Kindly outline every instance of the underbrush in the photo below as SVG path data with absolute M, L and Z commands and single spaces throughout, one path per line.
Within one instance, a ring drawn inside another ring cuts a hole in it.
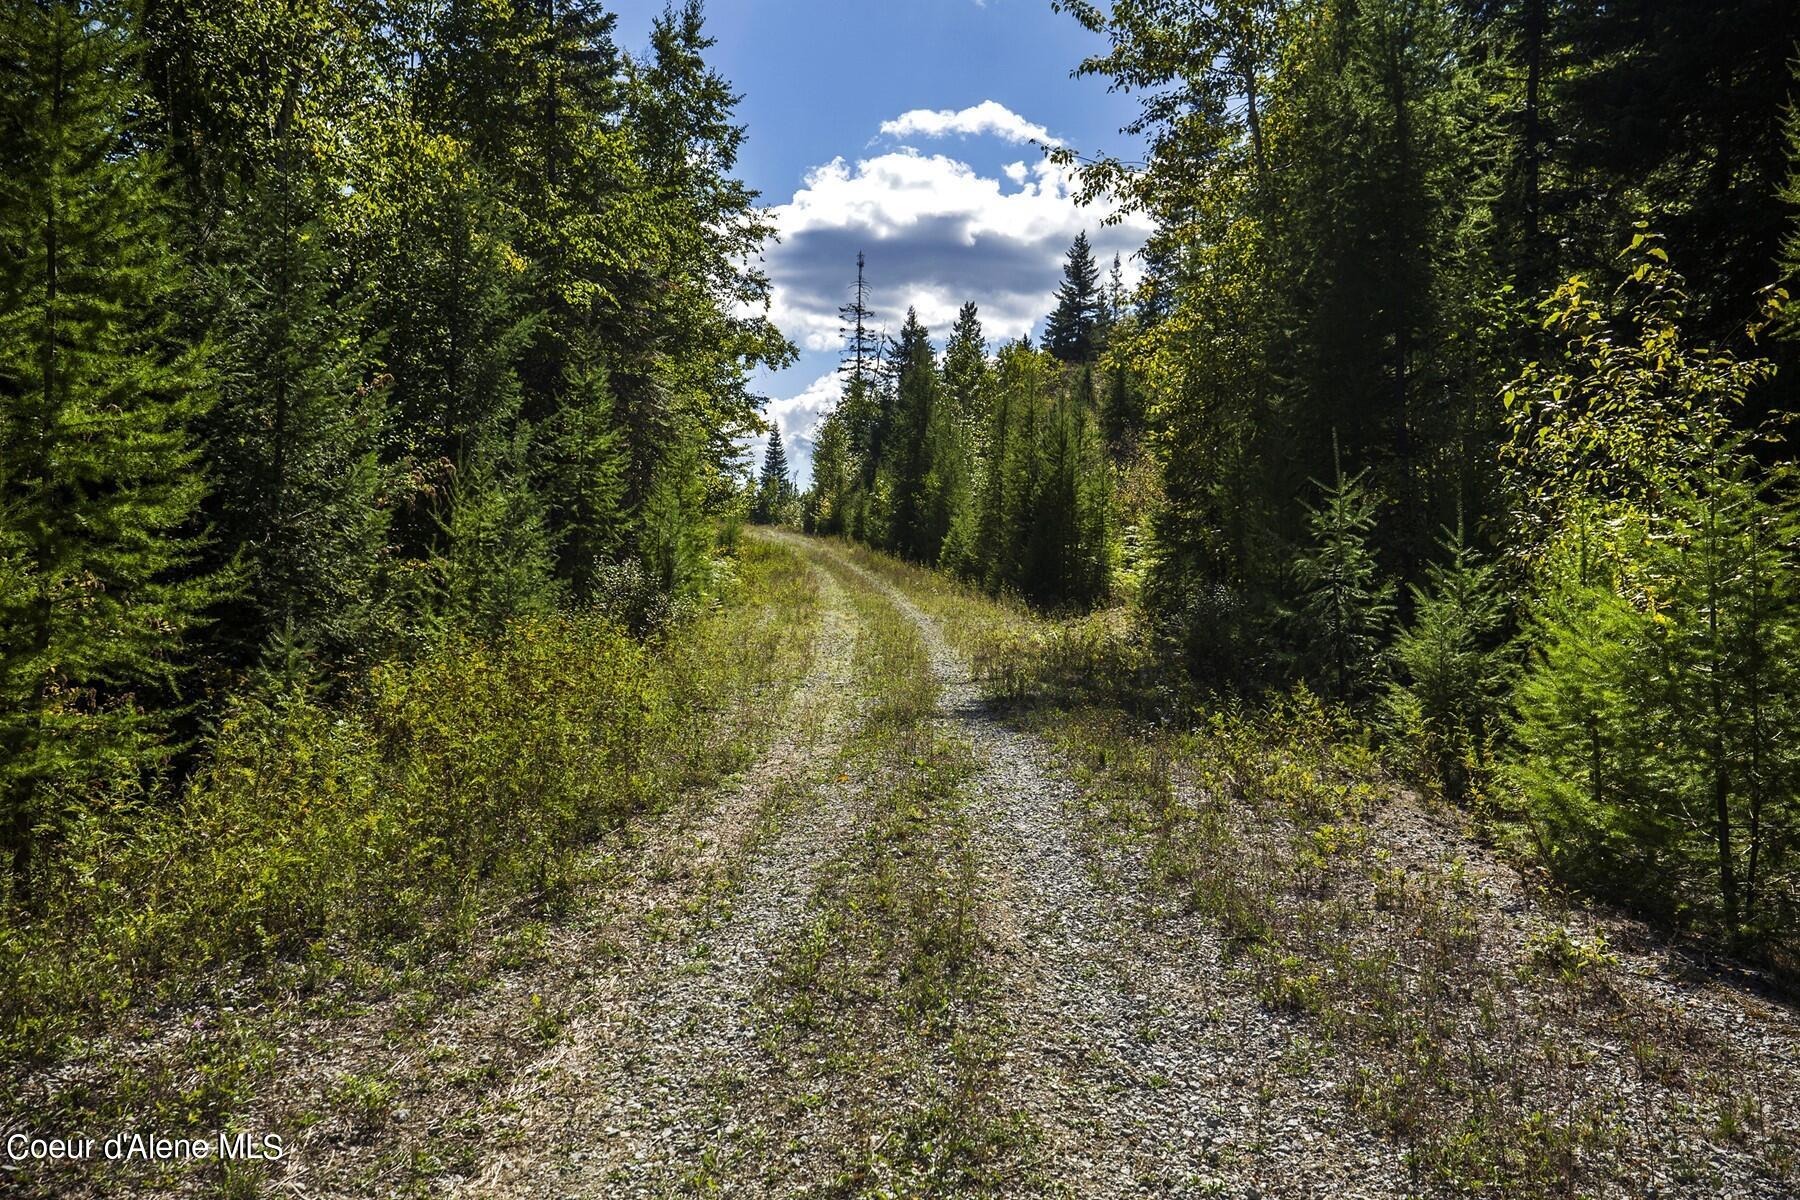
M 1644 1187 L 1659 1177 L 1705 1186 L 1710 1156 L 1730 1145 L 1778 1192 L 1793 1177 L 1795 1144 L 1767 1115 L 1780 1105 L 1772 1081 L 1743 1046 L 1677 1009 L 1645 1003 L 1597 923 L 1573 911 L 1520 844 L 1522 876 L 1459 831 L 1469 813 L 1407 798 L 1386 764 L 1394 751 L 1352 715 L 1302 692 L 1252 701 L 1202 701 L 1158 672 L 1145 639 L 1119 611 L 1059 622 L 974 594 L 930 573 L 865 554 L 862 559 L 940 617 L 992 699 L 1056 742 L 1078 773 L 1090 836 L 1142 866 L 1145 885 L 1219 931 L 1228 965 L 1263 1006 L 1317 1030 L 1336 1053 L 1342 1096 L 1373 1126 L 1406 1145 L 1421 1182 L 1452 1193 L 1550 1197 Z
M 1397 800 L 1365 727 L 1304 693 L 1252 706 L 1214 710 L 1196 729 L 1150 730 L 1112 708 L 1084 706 L 1042 723 L 1078 769 L 1099 832 L 1137 846 L 1152 885 L 1219 929 L 1240 977 L 1266 1007 L 1314 1024 L 1349 1065 L 1344 1099 L 1375 1127 L 1406 1144 L 1415 1169 L 1453 1193 L 1551 1197 L 1655 1178 L 1644 1170 L 1704 1170 L 1682 1154 L 1664 1159 L 1665 1131 L 1680 1128 L 1682 1138 L 1753 1145 L 1770 1180 L 1789 1176 L 1794 1148 L 1780 1131 L 1757 1123 L 1722 1139 L 1703 1114 L 1725 1109 L 1759 1114 L 1776 1099 L 1739 1048 L 1684 1016 L 1633 1000 L 1605 936 L 1565 907 L 1564 899 L 1500 868 L 1451 853 L 1459 844 L 1437 815 Z
M 419 660 L 378 667 L 362 697 L 330 707 L 295 693 L 239 703 L 223 722 L 207 763 L 177 798 L 88 805 L 38 885 L 36 910 L 7 912 L 0 928 L 0 1057 L 41 1061 L 102 1021 L 116 1035 L 129 1011 L 260 987 L 311 986 L 371 963 L 410 963 L 465 942 L 485 916 L 508 904 L 554 909 L 578 880 L 581 848 L 627 816 L 739 764 L 766 733 L 816 607 L 814 586 L 791 554 L 753 542 L 745 547 L 731 592 L 644 642 L 598 613 L 566 613 L 516 624 L 492 641 L 453 636 Z
M 1087 708 L 1058 722 L 1053 732 L 1076 765 L 1100 826 L 1128 830 L 1147 864 L 1151 885 L 1207 919 L 1224 937 L 1227 957 L 1264 1006 L 1313 1023 L 1353 1067 L 1345 1080 L 1345 1099 L 1377 1127 L 1409 1145 L 1414 1166 L 1455 1190 L 1549 1197 L 1593 1181 L 1589 1160 L 1616 1140 L 1620 1100 L 1594 1081 L 1598 1040 L 1630 1025 L 1610 981 L 1614 963 L 1600 943 L 1553 926 L 1569 951 L 1553 961 L 1516 943 L 1512 926 L 1484 921 L 1479 887 L 1461 860 L 1439 867 L 1410 862 L 1391 851 L 1382 812 L 1387 789 L 1364 733 L 1305 694 L 1248 712 L 1218 712 L 1193 732 L 1145 737 L 1112 714 Z

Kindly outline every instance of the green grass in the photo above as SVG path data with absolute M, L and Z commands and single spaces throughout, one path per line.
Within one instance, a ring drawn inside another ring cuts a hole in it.
M 1752 1072 L 1730 1068 L 1736 1052 L 1672 1015 L 1640 1013 L 1621 999 L 1617 959 L 1602 940 L 1570 933 L 1557 918 L 1559 896 L 1533 891 L 1534 933 L 1517 949 L 1482 923 L 1484 901 L 1462 863 L 1399 862 L 1386 847 L 1380 817 L 1398 791 L 1366 726 L 1302 693 L 1253 703 L 1208 701 L 1167 677 L 1126 609 L 1057 621 L 965 588 L 943 576 L 859 548 L 852 557 L 897 586 L 939 622 L 994 700 L 1059 747 L 1083 787 L 1085 831 L 1095 848 L 1136 858 L 1158 897 L 1202 916 L 1224 936 L 1229 970 L 1258 1002 L 1299 1018 L 1311 1032 L 1309 1060 L 1350 1063 L 1345 1101 L 1363 1120 L 1409 1147 L 1409 1162 L 1437 1187 L 1468 1195 L 1563 1196 L 1626 1179 L 1647 1148 L 1627 1144 L 1618 1100 L 1590 1082 L 1595 1047 L 1623 1037 L 1637 1047 L 1640 1081 L 1668 1112 L 1692 1111 L 1685 1133 L 1720 1143 L 1741 1141 L 1760 1105 L 1746 1090 Z M 1759 1146 L 1771 1177 L 1783 1178 L 1793 1170 L 1793 1148 L 1771 1138 Z
M 752 540 L 742 547 L 732 588 L 650 642 L 634 640 L 600 617 L 573 612 L 517 625 L 496 640 L 453 639 L 420 661 L 383 665 L 357 700 L 330 708 L 300 697 L 238 706 L 217 734 L 207 763 L 179 798 L 93 816 L 65 846 L 38 910 L 0 913 L 0 1063 L 21 1074 L 45 1062 L 156 1026 L 170 1006 L 258 1008 L 271 1028 L 302 1004 L 322 1014 L 318 999 L 404 986 L 427 963 L 432 980 L 450 986 L 464 952 L 493 927 L 516 925 L 518 934 L 495 941 L 496 963 L 529 961 L 576 886 L 593 884 L 585 850 L 629 817 L 740 768 L 766 743 L 804 666 L 819 605 L 815 580 L 787 550 Z M 183 1103 L 179 1093 L 96 1059 L 102 1082 L 63 1096 L 73 1115 L 166 1113 L 184 1124 L 230 1108 L 230 1099 Z M 532 1025 L 537 1037 L 552 1036 L 561 1014 L 544 1011 Z M 207 1029 L 195 1042 L 220 1045 L 222 1029 Z M 248 1087 L 258 1068 L 249 1060 L 236 1087 Z

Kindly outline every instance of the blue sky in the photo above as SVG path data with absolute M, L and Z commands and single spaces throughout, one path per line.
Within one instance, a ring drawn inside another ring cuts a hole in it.
M 712 64 L 744 95 L 737 112 L 748 133 L 738 172 L 774 211 L 782 236 L 763 263 L 776 286 L 772 317 L 802 349 L 797 365 L 758 380 L 804 483 L 813 426 L 836 398 L 836 311 L 854 279 L 856 252 L 863 249 L 879 322 L 896 331 L 909 305 L 916 306 L 940 343 L 958 306 L 974 299 L 991 341 L 1041 328 L 1069 241 L 1084 228 L 1108 261 L 1116 250 L 1129 256 L 1143 238 L 1140 224 L 1101 229 L 1102 211 L 1073 204 L 1071 182 L 1028 139 L 1048 137 L 1084 151 L 1126 152 L 1136 148 L 1118 130 L 1136 110 L 1130 97 L 1108 94 L 1104 80 L 1069 78 L 1076 63 L 1105 44 L 1042 0 L 713 0 L 706 6 Z M 618 41 L 627 51 L 640 52 L 663 0 L 619 0 Z

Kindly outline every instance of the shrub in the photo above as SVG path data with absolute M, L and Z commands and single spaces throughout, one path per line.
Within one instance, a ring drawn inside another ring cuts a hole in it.
M 606 614 L 559 614 L 517 621 L 492 639 L 454 632 L 416 661 L 378 666 L 365 694 L 352 703 L 330 706 L 296 689 L 238 703 L 223 720 L 207 761 L 174 801 L 127 792 L 78 806 L 79 818 L 33 888 L 40 908 L 0 910 L 0 1056 L 44 1056 L 88 1022 L 149 999 L 179 997 L 218 973 L 252 973 L 283 959 L 335 963 L 361 956 L 428 951 L 465 940 L 483 913 L 506 901 L 556 902 L 571 887 L 579 848 L 634 812 L 739 754 L 777 710 L 767 699 L 793 637 L 792 614 L 809 612 L 807 586 L 789 558 L 757 545 L 746 556 L 750 587 L 790 589 L 783 603 L 722 607 L 653 642 L 638 642 Z

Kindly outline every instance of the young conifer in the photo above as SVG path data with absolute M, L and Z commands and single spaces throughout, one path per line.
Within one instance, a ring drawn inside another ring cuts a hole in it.
M 144 694 L 170 686 L 181 643 L 208 597 L 206 584 L 182 576 L 197 551 L 190 529 L 204 489 L 190 428 L 210 398 L 195 353 L 173 341 L 169 302 L 184 273 L 170 246 L 158 165 L 130 142 L 128 123 L 136 105 L 123 30 L 72 4 L 9 6 L 0 83 L 0 558 L 10 579 L 0 598 L 0 777 L 5 845 L 17 867 L 29 867 L 33 842 L 57 823 L 53 792 L 106 779 L 130 784 L 164 752 Z
M 1340 468 L 1332 486 L 1322 486 L 1322 502 L 1310 511 L 1311 545 L 1304 549 L 1297 565 L 1303 592 L 1299 613 L 1307 642 L 1303 654 L 1310 675 L 1335 699 L 1351 699 L 1369 693 L 1383 672 L 1383 642 L 1394 611 L 1394 583 L 1383 577 L 1368 542 L 1374 528 L 1378 499 L 1365 485 L 1365 472 L 1345 476 Z
M 752 507 L 752 519 L 760 523 L 773 523 L 781 519 L 781 512 L 792 491 L 792 482 L 789 476 L 788 466 L 779 428 L 775 427 L 771 431 Z
M 276 634 L 342 669 L 379 650 L 388 521 L 379 451 L 385 419 L 385 388 L 374 360 L 379 346 L 365 336 L 368 302 L 360 289 L 339 287 L 340 264 L 329 246 L 322 211 L 327 201 L 324 181 L 306 171 L 303 147 L 293 140 L 278 148 L 256 184 L 238 199 L 221 239 L 223 263 L 207 279 L 216 304 L 218 402 L 204 424 L 216 485 L 208 507 L 220 559 L 240 564 L 239 593 L 221 610 L 219 626 L 230 660 L 239 665 L 253 661 Z

